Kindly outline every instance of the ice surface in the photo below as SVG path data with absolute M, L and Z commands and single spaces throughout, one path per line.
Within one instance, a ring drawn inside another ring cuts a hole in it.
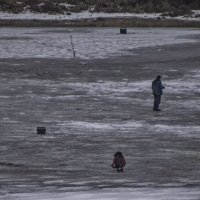
M 115 55 L 125 55 L 130 53 L 126 50 L 131 50 L 142 47 L 157 46 L 167 44 L 177 44 L 187 42 L 194 42 L 196 41 L 185 37 L 189 35 L 195 35 L 199 33 L 199 30 L 191 29 L 172 29 L 132 28 L 128 28 L 128 34 L 125 35 L 119 34 L 119 29 L 115 28 L 107 28 L 103 29 L 93 28 L 84 29 L 78 28 L 70 29 L 72 28 L 46 28 L 42 29 L 34 28 L 0 28 L 0 58 L 73 58 L 72 48 L 71 46 L 70 35 L 72 35 L 74 45 L 77 57 L 85 59 L 92 58 L 103 58 Z
M 199 57 L 197 44 L 187 44 L 171 48 L 158 46 L 159 56 L 156 48 L 137 50 L 138 56 L 117 57 L 105 60 L 90 60 L 91 66 L 88 61 L 53 59 L 1 59 L 0 88 L 1 121 L 0 128 L 0 152 L 1 160 L 0 164 L 1 174 L 0 178 L 1 188 L 0 200 L 65 200 L 91 200 L 116 200 L 120 199 L 135 200 L 199 200 L 199 132 L 200 128 L 199 119 L 199 82 L 200 72 L 198 67 Z M 131 29 L 132 33 L 122 37 L 115 29 L 18 29 L 2 28 L 0 42 L 2 55 L 6 57 L 11 51 L 11 58 L 31 56 L 33 51 L 36 58 L 40 53 L 42 57 L 62 58 L 62 55 L 56 53 L 57 47 L 61 48 L 66 34 L 75 33 L 75 45 L 83 45 L 82 38 L 88 36 L 86 45 L 92 57 L 115 55 L 121 53 L 121 44 L 124 50 L 135 48 L 140 45 L 158 45 L 164 42 L 193 42 L 193 40 L 184 39 L 184 36 L 196 34 L 198 30 L 192 29 Z M 163 83 L 166 87 L 162 100 L 161 106 L 163 112 L 156 113 L 152 111 L 153 99 L 151 88 L 151 82 L 157 72 L 163 72 Z M 127 164 L 123 174 L 116 173 L 110 166 L 114 152 L 119 150 L 123 152 L 127 160 Z M 112 35 L 114 39 L 112 44 L 109 40 L 108 45 L 113 45 L 114 50 L 109 52 L 110 47 L 106 48 L 106 42 L 102 36 Z M 47 135 L 36 135 L 36 127 L 41 125 L 47 127 Z M 91 48 L 96 38 L 99 42 L 96 54 L 92 54 Z M 139 41 L 136 46 L 131 46 L 134 37 Z M 81 54 L 88 58 L 85 47 Z M 56 40 L 55 49 L 51 40 Z M 42 43 L 43 49 L 35 44 Z M 78 71 L 84 71 L 82 75 L 77 74 Z M 156 37 L 164 39 L 157 42 Z M 133 63 L 134 71 L 130 70 Z M 122 64 L 125 60 L 128 66 Z M 108 55 L 103 55 L 105 50 Z M 115 62 L 114 68 L 111 61 Z M 21 48 L 24 44 L 26 49 Z M 175 50 L 176 56 L 172 55 Z M 182 47 L 184 50 L 179 53 Z M 103 44 L 99 44 L 102 39 Z M 151 69 L 155 70 L 151 74 Z M 127 49 L 125 44 L 129 45 Z
M 200 192 L 198 189 L 182 188 L 168 188 L 164 189 L 160 188 L 156 189 L 152 188 L 141 188 L 121 189 L 120 188 L 116 190 L 112 189 L 86 192 L 76 192 L 60 193 L 54 194 L 56 193 L 36 193 L 30 194 L 32 193 L 17 194 L 5 195 L 5 199 L 8 200 L 28 200 L 26 199 L 33 200 L 119 200 L 123 199 L 130 200 L 181 200 L 199 200 Z

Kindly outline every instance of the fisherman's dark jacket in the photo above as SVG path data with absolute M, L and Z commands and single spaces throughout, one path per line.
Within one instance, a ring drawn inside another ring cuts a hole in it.
M 161 80 L 159 79 L 157 79 L 152 82 L 152 87 L 153 95 L 155 95 L 159 96 L 163 94 L 163 89 L 165 88 L 162 84 Z
M 113 161 L 113 162 L 112 166 L 117 167 L 124 167 L 126 163 L 125 158 L 123 157 L 116 156 Z

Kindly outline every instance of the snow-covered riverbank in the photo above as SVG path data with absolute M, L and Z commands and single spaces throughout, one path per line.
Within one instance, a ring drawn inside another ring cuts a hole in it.
M 184 16 L 172 17 L 168 16 L 162 17 L 162 13 L 143 13 L 139 14 L 135 13 L 101 13 L 103 12 L 97 13 L 92 13 L 88 11 L 84 11 L 79 13 L 70 13 L 70 15 L 64 14 L 66 15 L 60 14 L 55 14 L 39 13 L 35 13 L 27 11 L 28 12 L 24 12 L 17 14 L 2 12 L 0 12 L 0 19 L 19 20 L 74 20 L 91 19 L 89 20 L 100 18 L 118 18 L 129 17 L 149 19 L 170 19 L 179 20 L 196 21 L 200 21 L 199 11 L 194 11 L 194 14 L 189 16 Z

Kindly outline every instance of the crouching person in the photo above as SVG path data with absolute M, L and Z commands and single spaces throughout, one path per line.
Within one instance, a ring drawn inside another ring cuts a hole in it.
M 116 152 L 114 155 L 114 157 L 113 162 L 111 166 L 116 169 L 117 169 L 117 172 L 123 172 L 123 169 L 126 164 L 125 158 L 124 157 L 121 152 Z

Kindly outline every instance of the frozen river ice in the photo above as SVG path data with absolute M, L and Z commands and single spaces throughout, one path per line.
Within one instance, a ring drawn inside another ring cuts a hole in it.
M 119 200 L 123 199 L 130 200 L 197 200 L 200 195 L 200 191 L 197 189 L 189 189 L 175 188 L 165 189 L 141 188 L 123 189 L 119 188 L 118 190 L 112 190 L 114 189 L 107 190 L 84 192 L 80 192 L 56 193 L 58 194 L 52 193 L 41 193 L 31 194 L 31 193 L 7 195 L 5 197 L 6 200 L 28 200 L 26 199 L 33 200 Z
M 53 199 L 58 200 L 70 199 L 79 200 L 116 200 L 120 199 L 135 200 L 199 200 L 200 196 L 200 114 L 200 81 L 200 59 L 199 55 L 200 47 L 196 29 L 130 29 L 130 34 L 123 36 L 117 33 L 118 29 L 73 29 L 75 47 L 82 50 L 77 52 L 80 58 L 102 58 L 85 60 L 73 59 L 63 59 L 71 56 L 72 52 L 65 49 L 65 40 L 71 32 L 67 29 L 17 29 L 2 28 L 0 43 L 1 48 L 0 69 L 0 194 L 0 200 L 49 200 Z M 157 113 L 152 111 L 153 98 L 151 92 L 151 82 L 158 73 L 162 75 L 163 83 L 166 87 L 161 105 L 163 112 Z M 114 153 L 119 150 L 123 152 L 127 161 L 124 173 L 116 173 L 110 166 Z M 47 130 L 47 135 L 36 135 L 36 126 L 45 126 Z M 115 38 L 106 48 L 107 38 L 99 38 L 101 34 L 111 35 Z M 133 47 L 133 36 L 138 36 L 137 45 Z M 99 41 L 94 52 L 91 48 L 95 40 Z M 184 44 L 162 46 L 162 44 L 179 43 Z M 136 49 L 140 45 L 144 47 L 145 45 L 154 47 Z M 89 36 L 82 40 L 84 34 Z M 58 42 L 52 43 L 55 37 Z M 155 40 L 161 36 L 163 40 Z M 125 51 L 134 48 L 134 51 Z M 109 45 L 114 46 L 113 51 Z
M 167 44 L 177 44 L 191 42 L 195 42 L 195 40 L 190 38 L 191 39 L 185 37 L 189 35 L 195 35 L 199 33 L 199 29 L 179 29 L 173 28 L 169 29 L 153 28 L 128 28 L 128 34 L 125 35 L 119 34 L 119 28 L 47 28 L 7 28 L 0 28 L 0 58 L 72 58 L 73 54 L 70 39 L 70 35 L 72 35 L 75 51 L 78 58 L 88 59 L 93 58 L 105 58 L 112 56 L 128 54 L 133 55 L 126 50 L 131 50 L 137 48 L 162 45 Z

